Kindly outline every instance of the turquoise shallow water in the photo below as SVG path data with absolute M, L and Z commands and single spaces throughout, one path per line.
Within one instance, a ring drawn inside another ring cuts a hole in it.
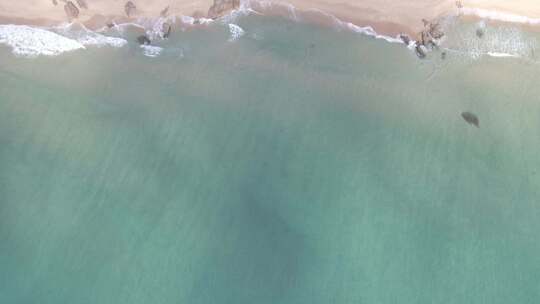
M 533 53 L 525 47 L 526 59 L 504 59 L 463 55 L 460 50 L 484 47 L 463 38 L 474 32 L 470 25 L 457 25 L 446 44 L 453 49 L 443 61 L 436 52 L 423 62 L 404 47 L 350 32 L 267 17 L 249 16 L 236 21 L 247 33 L 236 41 L 230 43 L 226 24 L 175 33 L 159 58 L 146 58 L 135 44 L 119 49 L 93 48 L 56 57 L 16 58 L 3 46 L 0 50 L 0 303 L 537 303 L 540 299 L 540 132 L 540 73 Z M 467 125 L 459 114 L 471 110 L 480 117 L 480 129 Z M 489 28 L 484 39 L 509 29 Z M 536 36 L 520 32 L 526 42 Z

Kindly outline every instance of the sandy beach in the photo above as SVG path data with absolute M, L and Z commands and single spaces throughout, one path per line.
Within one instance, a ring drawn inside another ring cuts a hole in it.
M 432 20 L 443 16 L 455 14 L 488 15 L 500 21 L 516 21 L 522 17 L 533 19 L 540 18 L 540 6 L 536 0 L 517 0 L 513 1 L 499 0 L 464 0 L 457 2 L 453 0 L 422 0 L 406 1 L 384 0 L 363 0 L 351 1 L 329 0 L 286 0 L 300 10 L 321 10 L 332 14 L 342 20 L 361 26 L 371 25 L 380 33 L 394 35 L 400 33 L 416 34 L 424 28 L 422 19 Z
M 460 13 L 458 6 L 462 7 L 461 12 L 471 15 L 477 14 L 510 21 L 522 21 L 522 17 L 533 18 L 540 18 L 540 5 L 534 0 L 461 0 L 459 5 L 455 0 L 421 0 L 407 1 L 385 0 L 357 0 L 353 1 L 331 0 L 265 0 L 262 6 L 252 0 L 252 5 L 262 7 L 276 7 L 282 5 L 292 5 L 302 11 L 321 11 L 333 15 L 346 22 L 350 22 L 360 26 L 370 25 L 378 32 L 383 34 L 392 35 L 403 33 L 414 35 L 420 31 L 423 27 L 422 19 L 432 20 L 445 15 Z M 0 24 L 14 23 L 18 24 L 49 25 L 67 21 L 66 14 L 64 10 L 64 2 L 57 0 L 56 6 L 53 0 L 34 0 L 22 1 L 0 0 Z M 156 0 L 140 1 L 134 0 L 138 10 L 133 17 L 157 17 L 164 8 L 169 7 L 168 11 L 169 15 L 207 16 L 209 8 L 214 4 L 214 0 Z M 103 23 L 107 20 L 125 18 L 125 0 L 86 0 L 89 9 L 80 9 L 80 13 L 77 19 L 82 22 L 91 23 Z

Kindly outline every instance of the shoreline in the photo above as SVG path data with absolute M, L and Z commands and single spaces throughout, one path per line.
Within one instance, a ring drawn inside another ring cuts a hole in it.
M 241 9 L 248 8 L 267 15 L 277 15 L 321 25 L 341 25 L 353 30 L 358 30 L 372 36 L 393 39 L 403 34 L 414 40 L 418 41 L 422 32 L 425 28 L 424 20 L 436 21 L 448 16 L 457 16 L 471 20 L 485 20 L 489 22 L 517 24 L 533 30 L 540 30 L 540 6 L 531 10 L 531 17 L 517 14 L 530 6 L 533 0 L 516 0 L 511 8 L 502 0 L 488 1 L 468 0 L 462 1 L 440 0 L 417 0 L 400 3 L 384 0 L 358 0 L 359 3 L 348 3 L 337 0 L 240 0 Z M 208 18 L 216 1 L 223 5 L 212 19 L 229 14 L 234 9 L 227 4 L 238 5 L 239 0 L 173 0 L 169 6 L 167 0 L 152 0 L 137 7 L 137 13 L 130 17 L 121 13 L 124 9 L 123 2 L 118 2 L 112 6 L 105 0 L 94 0 L 88 9 L 80 9 L 80 15 L 75 20 L 93 31 L 112 23 L 127 23 L 146 18 L 159 18 L 164 9 L 167 8 L 167 15 L 176 17 L 187 16 L 197 18 Z M 13 13 L 9 15 L 0 15 L 0 25 L 10 24 L 43 27 L 50 27 L 64 24 L 69 21 L 63 8 L 63 3 L 59 0 L 56 6 L 45 0 L 28 11 L 23 11 L 21 3 L 2 3 L 8 0 L 0 0 L 0 11 Z

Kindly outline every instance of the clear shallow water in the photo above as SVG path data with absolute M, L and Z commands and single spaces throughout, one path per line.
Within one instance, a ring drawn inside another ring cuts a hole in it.
M 0 48 L 0 303 L 535 303 L 540 299 L 540 212 L 540 136 L 539 69 L 534 58 L 510 59 L 470 56 L 451 51 L 443 62 L 436 52 L 423 62 L 402 46 L 335 29 L 293 23 L 285 19 L 251 16 L 236 21 L 247 33 L 231 43 L 227 24 L 175 33 L 158 58 L 145 57 L 128 33 L 129 46 L 121 48 L 90 48 L 56 57 L 15 58 L 6 47 Z M 466 124 L 459 115 L 468 110 L 480 116 L 480 130 Z M 446 44 L 454 49 L 467 44 L 449 39 Z M 467 36 L 471 29 L 465 24 L 459 33 Z

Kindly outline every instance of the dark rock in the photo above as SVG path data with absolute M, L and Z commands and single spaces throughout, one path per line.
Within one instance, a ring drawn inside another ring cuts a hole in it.
M 53 5 L 57 6 L 58 4 L 57 0 L 52 0 Z
M 138 37 L 137 36 L 137 40 L 140 45 L 147 45 L 151 44 L 151 40 L 146 35 L 142 35 Z
M 479 121 L 478 117 L 474 114 L 470 112 L 463 112 L 461 115 L 464 120 L 471 125 L 473 125 L 479 128 Z
M 446 52 L 442 52 L 441 55 L 441 59 L 444 60 L 446 59 L 446 54 L 447 56 Z
M 410 41 L 411 41 L 410 37 L 404 34 L 400 34 L 402 35 L 399 35 L 399 37 L 403 42 L 405 45 L 409 45 Z
M 163 18 L 168 16 L 169 6 L 168 6 L 160 12 L 160 16 L 163 17 Z
M 81 9 L 88 9 L 88 8 L 87 4 L 85 0 L 76 0 L 77 3 Z
M 484 34 L 485 34 L 484 29 L 480 28 L 479 27 L 476 31 L 476 36 L 479 38 L 483 38 Z
M 115 26 L 115 24 L 111 22 L 109 22 L 105 25 L 109 28 L 111 28 Z
M 163 24 L 163 30 L 162 28 L 163 34 L 163 38 L 168 38 L 170 35 L 172 30 L 172 26 L 170 24 L 166 23 Z
M 68 1 L 64 6 L 64 10 L 69 20 L 76 19 L 79 15 L 79 10 L 72 1 Z
M 425 47 L 421 44 L 416 43 L 415 52 L 418 57 L 418 58 L 422 59 L 426 58 L 427 54 Z
M 420 44 L 422 45 L 426 45 L 429 40 L 428 36 L 427 38 L 427 33 L 423 31 L 420 34 Z
M 124 9 L 125 7 L 125 12 L 128 17 L 132 16 L 136 11 L 137 10 L 136 5 L 131 1 L 129 1 L 125 4 Z

